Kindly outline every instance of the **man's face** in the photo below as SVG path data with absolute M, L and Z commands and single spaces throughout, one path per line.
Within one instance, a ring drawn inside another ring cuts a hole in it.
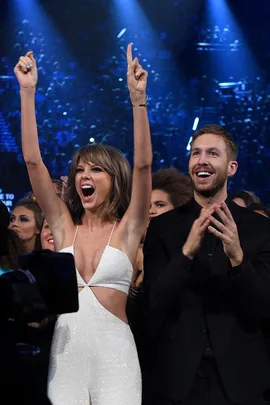
M 226 188 L 228 177 L 234 175 L 237 169 L 237 162 L 229 161 L 227 146 L 224 139 L 221 136 L 212 134 L 204 134 L 197 138 L 192 145 L 191 153 L 189 163 L 189 172 L 195 191 L 199 194 L 207 198 L 215 195 L 220 191 Z

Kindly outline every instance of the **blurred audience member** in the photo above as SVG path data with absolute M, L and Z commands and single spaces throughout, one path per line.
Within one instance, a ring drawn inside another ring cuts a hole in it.
M 43 216 L 41 210 L 34 197 L 24 198 L 18 201 L 15 205 L 11 214 L 10 221 L 9 229 L 15 231 L 19 237 L 25 244 L 28 252 L 40 249 L 40 233 L 43 220 Z
M 190 199 L 192 198 L 193 189 L 192 184 L 189 177 L 180 172 L 174 168 L 167 169 L 159 170 L 153 174 L 152 179 L 152 192 L 150 212 L 150 218 L 159 215 L 184 204 Z
M 233 194 L 231 197 L 235 203 L 239 205 L 239 206 L 246 207 L 250 206 L 253 203 L 260 203 L 260 200 L 253 192 L 245 190 L 241 190 L 243 191 L 239 191 Z
M 48 249 L 52 251 L 56 250 L 55 249 L 54 244 L 54 240 L 50 229 L 48 223 L 46 219 L 44 219 L 40 235 L 40 241 L 42 250 L 43 249 Z
M 62 181 L 58 179 L 52 179 L 52 182 L 54 186 L 56 194 L 61 198 L 62 198 L 62 194 L 63 188 Z
M 192 198 L 193 192 L 193 188 L 189 176 L 185 175 L 174 168 L 159 170 L 152 175 L 152 190 L 151 203 L 149 217 L 151 219 L 156 216 L 160 215 L 177 207 L 184 204 Z M 130 288 L 127 305 L 127 313 L 130 325 L 135 337 L 140 363 L 142 364 L 144 360 L 144 354 L 147 349 L 146 344 L 145 346 L 144 326 L 147 321 L 147 314 L 145 311 L 146 305 L 145 307 L 143 284 L 144 271 L 143 268 L 143 243 L 141 243 L 138 253 L 135 265 L 135 269 L 137 269 L 137 275 Z
M 270 218 L 270 212 L 263 204 L 257 203 L 253 203 L 249 205 L 248 208 L 255 212 L 268 218 Z
M 7 208 L 4 203 L 0 200 L 0 269 L 7 270 L 11 269 L 15 270 L 19 269 L 19 257 L 27 252 L 26 246 L 24 242 L 19 237 L 16 232 L 8 228 L 9 225 L 10 215 Z
M 150 220 L 155 217 L 184 204 L 192 198 L 193 192 L 193 187 L 189 177 L 174 168 L 167 169 L 162 169 L 152 174 L 152 189 L 151 202 L 149 214 L 149 218 Z M 143 280 L 143 266 L 142 243 L 138 252 L 135 268 L 137 268 L 137 276 L 135 279 L 130 291 L 131 295 L 136 294 L 139 287 Z

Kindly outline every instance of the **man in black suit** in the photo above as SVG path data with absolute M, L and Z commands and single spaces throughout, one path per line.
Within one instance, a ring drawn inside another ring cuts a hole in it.
M 216 125 L 207 125 L 193 135 L 189 165 L 189 173 L 194 186 L 194 198 L 186 204 L 152 220 L 147 232 L 144 248 L 145 293 L 151 315 L 147 331 L 151 338 L 146 369 L 142 372 L 149 377 L 145 381 L 146 391 L 151 392 L 151 398 L 146 401 L 147 405 L 227 405 L 231 404 L 252 405 L 264 405 L 263 392 L 270 388 L 270 367 L 260 325 L 261 319 L 270 316 L 270 220 L 239 206 L 227 198 L 227 180 L 237 172 L 237 145 L 225 129 Z

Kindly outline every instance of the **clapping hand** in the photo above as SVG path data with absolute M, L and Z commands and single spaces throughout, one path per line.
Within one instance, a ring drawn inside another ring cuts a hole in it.
M 185 256 L 191 259 L 195 257 L 199 250 L 201 246 L 205 233 L 207 229 L 210 224 L 209 216 L 214 212 L 215 204 L 209 208 L 202 208 L 199 217 L 194 221 L 187 239 L 183 247 L 182 251 Z
M 223 246 L 224 252 L 230 260 L 233 267 L 240 265 L 243 259 L 243 252 L 240 243 L 237 226 L 228 207 L 224 201 L 220 205 L 215 207 L 215 211 L 218 215 L 221 221 L 218 220 L 211 215 L 208 216 L 208 218 L 215 227 L 209 225 L 208 229 L 211 233 L 221 240 Z

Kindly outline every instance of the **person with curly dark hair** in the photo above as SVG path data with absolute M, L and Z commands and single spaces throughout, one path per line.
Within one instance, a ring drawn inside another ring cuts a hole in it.
M 193 197 L 193 189 L 190 177 L 173 168 L 161 169 L 152 174 L 152 186 L 151 201 L 149 215 L 150 220 L 155 217 L 173 209 L 186 203 Z M 139 272 L 131 288 L 132 295 L 137 292 L 136 287 L 139 287 L 143 280 L 143 266 L 142 243 L 139 249 L 135 266 Z
M 149 220 L 186 203 L 193 197 L 193 189 L 190 177 L 180 172 L 176 168 L 160 169 L 152 174 L 152 185 L 151 202 L 149 214 Z M 143 366 L 145 351 L 147 351 L 147 346 L 145 342 L 144 326 L 147 321 L 147 315 L 143 283 L 144 274 L 143 265 L 143 242 L 139 248 L 135 265 L 135 270 L 136 276 L 130 288 L 127 305 L 127 311 L 129 322 L 133 331 L 137 347 L 141 365 Z
M 180 172 L 176 168 L 160 169 L 152 174 L 152 193 L 151 200 L 150 217 L 154 216 L 159 215 L 169 210 L 182 205 L 189 201 L 192 197 L 193 193 L 193 189 L 190 177 Z

